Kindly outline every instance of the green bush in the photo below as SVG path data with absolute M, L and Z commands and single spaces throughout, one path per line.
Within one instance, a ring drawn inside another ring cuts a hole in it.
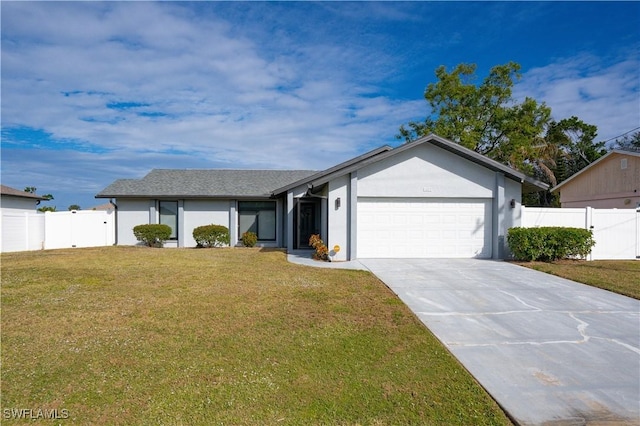
M 227 227 L 220 225 L 211 224 L 197 227 L 193 230 L 193 237 L 198 245 L 198 247 L 220 247 L 224 245 L 229 245 L 230 240 L 229 231 Z
M 144 242 L 148 247 L 163 247 L 164 242 L 170 238 L 172 230 L 170 226 L 163 224 L 141 224 L 143 225 L 138 225 L 133 228 L 133 232 L 138 241 Z
M 242 234 L 241 238 L 242 242 L 245 247 L 253 247 L 256 245 L 257 241 L 257 235 L 253 232 L 247 231 Z
M 539 260 L 547 262 L 565 258 L 585 258 L 591 251 L 595 243 L 591 230 L 576 228 L 556 227 L 522 228 L 509 228 L 507 237 L 508 245 L 516 260 L 533 261 Z

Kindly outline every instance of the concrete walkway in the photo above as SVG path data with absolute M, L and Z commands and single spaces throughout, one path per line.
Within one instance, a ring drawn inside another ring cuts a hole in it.
M 369 270 L 356 260 L 352 261 L 342 261 L 330 262 L 320 261 L 312 259 L 313 250 L 295 250 L 287 255 L 289 262 L 308 266 L 323 268 L 344 269 Z
M 535 271 L 506 262 L 483 260 L 404 259 L 361 259 L 360 263 L 365 266 L 389 286 L 433 333 L 438 337 L 515 421 L 522 425 L 640 425 L 640 301 Z

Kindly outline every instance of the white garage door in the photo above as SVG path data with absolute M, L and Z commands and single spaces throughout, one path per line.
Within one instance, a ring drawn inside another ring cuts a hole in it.
M 491 258 L 491 199 L 435 199 L 359 198 L 357 210 L 357 257 L 365 258 Z

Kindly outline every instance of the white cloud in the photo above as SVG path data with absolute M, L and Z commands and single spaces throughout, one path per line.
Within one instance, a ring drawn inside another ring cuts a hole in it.
M 546 66 L 532 69 L 524 73 L 520 82 L 515 86 L 515 98 L 522 99 L 527 96 L 545 103 L 552 108 L 552 114 L 555 120 L 576 116 L 585 122 L 598 126 L 598 140 L 606 140 L 621 134 L 640 125 L 640 60 L 637 50 L 631 50 L 627 56 L 607 64 L 600 58 L 586 54 L 580 54 L 574 57 L 561 60 Z
M 362 57 L 345 46 L 298 44 L 293 38 L 280 35 L 280 43 L 288 43 L 282 54 L 261 51 L 261 46 L 237 34 L 230 35 L 231 25 L 210 15 L 200 18 L 185 8 L 155 3 L 43 4 L 33 5 L 11 4 L 2 10 L 12 23 L 2 31 L 16 42 L 3 49 L 4 98 L 3 115 L 4 123 L 44 129 L 59 139 L 73 138 L 94 145 L 131 153 L 143 150 L 191 150 L 228 162 L 230 166 L 325 167 L 335 161 L 335 156 L 346 157 L 357 152 L 374 137 L 378 143 L 393 136 L 399 124 L 411 117 L 412 103 L 362 95 L 348 71 L 361 65 Z M 111 102 L 136 102 L 145 106 L 122 109 L 106 107 Z M 364 129 L 357 123 L 366 123 L 371 129 Z M 142 111 L 153 115 L 141 117 Z
M 451 14 L 462 5 L 441 3 L 330 3 L 194 2 L 2 2 L 2 129 L 13 127 L 37 128 L 51 134 L 59 146 L 19 146 L 3 140 L 3 183 L 19 182 L 44 188 L 55 183 L 47 192 L 92 195 L 116 178 L 139 177 L 153 167 L 188 168 L 201 167 L 324 168 L 386 143 L 399 144 L 394 138 L 400 124 L 425 117 L 429 111 L 421 93 L 438 65 L 473 53 L 474 34 L 481 34 L 475 15 L 486 7 L 473 7 L 471 13 Z M 528 71 L 516 88 L 516 96 L 530 96 L 549 103 L 557 119 L 575 115 L 599 127 L 601 137 L 618 134 L 638 124 L 638 54 L 611 65 L 585 55 Z M 484 43 L 499 37 L 497 24 L 495 37 L 487 37 L 486 29 L 482 29 Z M 467 20 L 473 15 L 471 36 L 462 21 Z

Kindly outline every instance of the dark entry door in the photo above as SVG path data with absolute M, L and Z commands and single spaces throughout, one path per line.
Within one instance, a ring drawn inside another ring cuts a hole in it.
M 319 234 L 320 231 L 319 227 L 318 204 L 315 202 L 307 202 L 301 201 L 298 206 L 298 239 L 297 243 L 298 248 L 309 248 L 309 238 L 314 234 Z

